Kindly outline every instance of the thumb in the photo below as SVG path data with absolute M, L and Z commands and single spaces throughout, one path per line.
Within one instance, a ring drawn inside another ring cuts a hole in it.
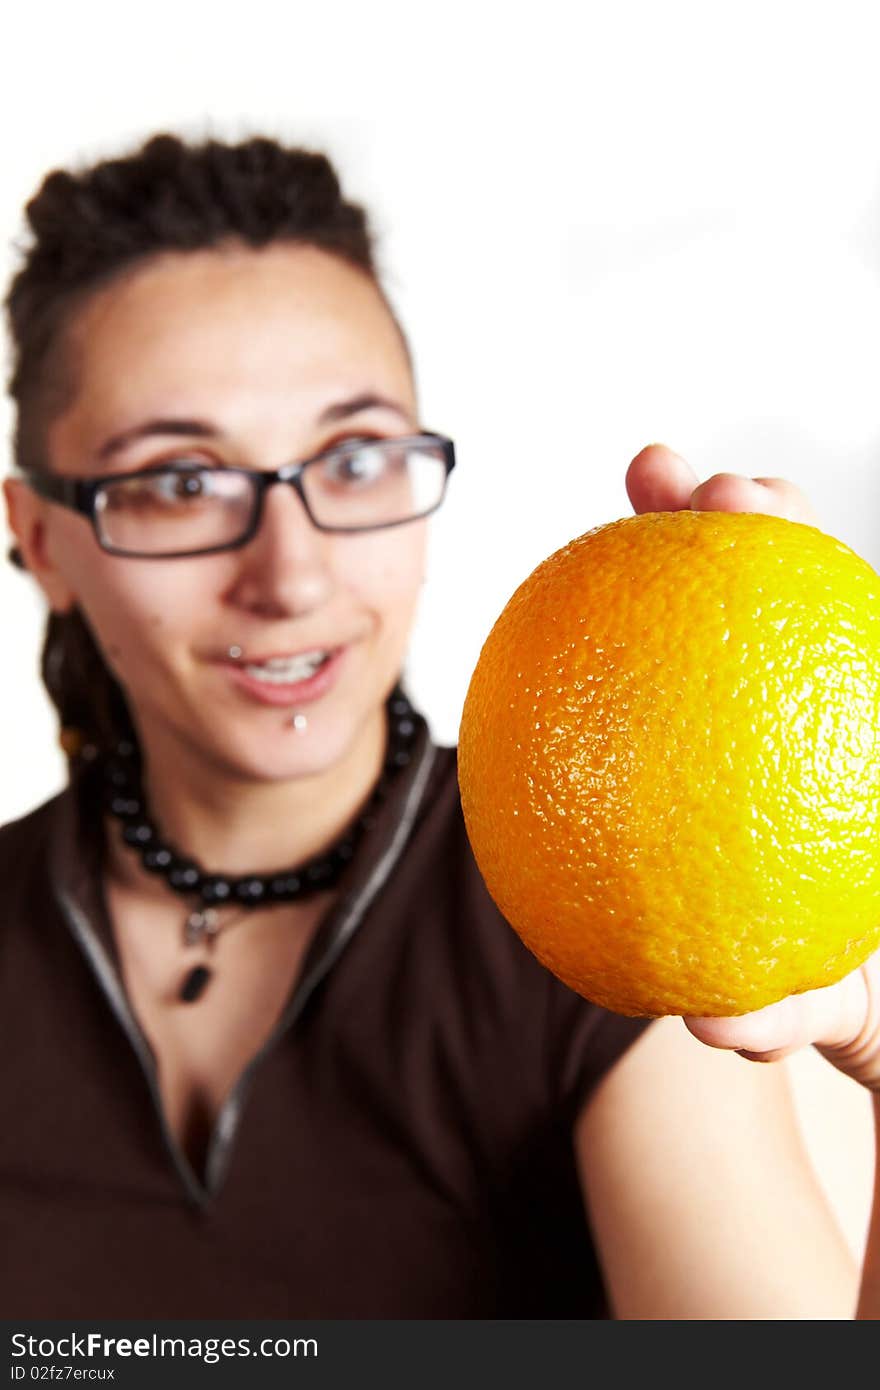
M 640 451 L 629 465 L 625 479 L 627 494 L 635 512 L 639 514 L 650 512 L 684 510 L 689 509 L 691 496 L 698 483 L 697 476 L 684 458 L 662 444 L 651 444 Z

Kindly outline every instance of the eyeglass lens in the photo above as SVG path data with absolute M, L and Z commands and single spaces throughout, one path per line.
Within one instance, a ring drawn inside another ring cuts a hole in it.
M 101 541 L 114 549 L 152 555 L 209 550 L 238 542 L 251 530 L 258 501 L 258 473 L 202 467 L 195 463 L 107 483 L 98 490 L 95 510 Z M 434 509 L 443 497 L 447 472 L 443 447 L 429 440 L 405 441 L 384 440 L 340 449 L 307 463 L 300 476 L 309 511 L 316 525 L 341 530 L 383 527 L 414 519 Z

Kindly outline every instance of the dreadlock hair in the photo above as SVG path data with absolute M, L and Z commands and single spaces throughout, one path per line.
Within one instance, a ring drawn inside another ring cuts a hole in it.
M 127 156 L 106 160 L 78 171 L 51 171 L 25 209 L 32 237 L 5 299 L 14 355 L 9 390 L 15 405 L 14 458 L 22 470 L 46 469 L 45 436 L 47 423 L 65 408 L 72 394 L 68 330 L 78 310 L 90 296 L 136 264 L 161 253 L 205 250 L 234 240 L 256 249 L 282 240 L 307 245 L 337 256 L 368 274 L 382 293 L 365 209 L 343 197 L 337 173 L 325 155 L 258 137 L 234 144 L 211 140 L 191 144 L 171 134 L 158 134 Z M 135 733 L 123 690 L 108 668 L 83 614 L 76 608 L 68 614 L 49 614 L 41 658 L 42 679 L 61 720 L 63 746 L 73 767 L 81 756 L 104 751 Z

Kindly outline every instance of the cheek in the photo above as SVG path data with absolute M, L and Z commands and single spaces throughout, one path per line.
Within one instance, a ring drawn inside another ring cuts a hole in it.
M 124 684 L 167 649 L 174 636 L 186 637 L 192 631 L 192 614 L 206 611 L 211 578 L 203 572 L 179 562 L 175 565 L 125 559 L 105 554 L 89 539 L 88 544 L 67 544 L 62 563 L 76 602 L 88 622 L 109 665 Z
M 383 533 L 375 533 L 349 539 L 350 548 L 345 557 L 346 585 L 363 606 L 371 610 L 384 627 L 397 629 L 409 626 L 423 582 L 425 563 L 425 529 L 424 524 Z

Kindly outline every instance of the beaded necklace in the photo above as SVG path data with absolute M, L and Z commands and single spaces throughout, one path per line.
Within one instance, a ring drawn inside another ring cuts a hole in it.
M 187 948 L 204 944 L 212 949 L 219 934 L 244 920 L 250 910 L 275 904 L 298 901 L 335 886 L 345 868 L 350 863 L 365 832 L 369 830 L 396 774 L 409 763 L 417 726 L 412 705 L 398 685 L 387 700 L 388 730 L 387 750 L 383 768 L 365 808 L 334 845 L 297 867 L 264 875 L 229 876 L 205 871 L 194 859 L 185 856 L 163 840 L 150 813 L 142 777 L 141 759 L 135 742 L 123 739 L 103 764 L 106 809 L 120 822 L 123 844 L 139 853 L 142 866 L 149 872 L 161 876 L 172 891 L 192 903 L 183 925 L 183 943 Z M 215 972 L 203 962 L 188 969 L 177 995 L 181 1002 L 192 1003 L 202 996 Z M 231 907 L 239 909 L 232 917 L 221 923 L 220 912 Z

